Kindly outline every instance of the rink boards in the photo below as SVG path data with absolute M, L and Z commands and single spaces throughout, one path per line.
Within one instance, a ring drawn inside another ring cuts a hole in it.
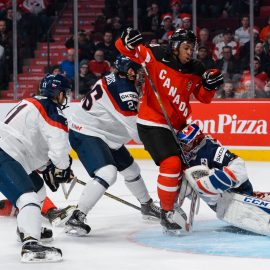
M 193 121 L 197 123 L 204 132 L 213 136 L 235 153 L 246 160 L 261 161 L 270 161 L 270 129 L 269 125 L 270 121 L 270 116 L 269 112 L 270 108 L 270 101 L 266 100 L 227 100 L 223 101 L 214 101 L 210 104 L 204 104 L 197 102 L 191 102 L 192 112 L 189 121 Z M 149 154 L 144 150 L 142 145 L 139 145 L 131 141 L 127 146 L 134 157 L 138 159 L 150 159 Z M 6 114 L 16 103 L 14 102 L 1 101 L 0 108 L 2 120 Z M 64 112 L 69 117 L 79 104 L 78 102 L 72 102 Z M 71 156 L 76 157 L 76 155 L 73 151 Z

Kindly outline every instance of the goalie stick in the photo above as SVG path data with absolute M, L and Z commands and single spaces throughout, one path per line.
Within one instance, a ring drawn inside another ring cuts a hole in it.
M 179 149 L 180 155 L 180 157 L 183 163 L 188 167 L 190 167 L 188 162 L 185 156 L 182 148 L 175 131 L 172 125 L 168 115 L 164 107 L 163 103 L 159 94 L 151 78 L 147 68 L 144 60 L 143 60 L 137 47 L 135 50 L 140 62 L 153 91 L 154 91 L 156 97 L 167 123 L 173 135 L 173 137 Z M 186 231 L 190 232 L 192 229 L 195 212 L 195 208 L 198 197 L 198 196 L 194 189 L 193 188 L 192 195 L 190 209 L 188 220 L 186 224 Z
M 120 198 L 110 193 L 106 192 L 105 191 L 104 195 L 117 201 L 122 203 L 123 204 L 127 205 L 139 211 L 141 211 L 141 208 L 135 205 Z M 74 187 L 76 183 L 78 183 L 85 186 L 86 184 L 87 183 L 81 180 L 76 177 L 75 176 L 71 183 L 70 187 L 67 193 L 67 198 L 71 192 L 71 191 Z

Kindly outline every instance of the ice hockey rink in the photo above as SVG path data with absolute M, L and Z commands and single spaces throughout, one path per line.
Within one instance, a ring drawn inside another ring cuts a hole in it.
M 195 218 L 193 233 L 175 237 L 163 235 L 161 228 L 158 222 L 143 220 L 139 211 L 112 199 L 104 196 L 87 216 L 87 220 L 92 229 L 89 237 L 72 237 L 65 234 L 62 228 L 54 228 L 54 240 L 53 245 L 62 249 L 63 255 L 63 262 L 40 264 L 24 264 L 20 262 L 20 254 L 21 246 L 16 237 L 16 221 L 14 217 L 0 217 L 0 270 L 58 269 L 70 270 L 74 269 L 111 270 L 138 270 L 142 269 L 149 270 L 182 269 L 189 270 L 194 269 L 221 270 L 244 269 L 261 270 L 270 268 L 270 238 L 253 234 L 248 234 L 242 231 L 236 230 L 226 224 L 216 219 L 214 214 L 202 201 L 199 213 Z M 247 162 L 247 168 L 255 190 L 270 191 L 270 163 L 264 162 Z M 138 160 L 142 173 L 152 197 L 157 200 L 156 189 L 156 180 L 158 169 L 151 160 L 142 161 Z M 77 183 L 67 202 L 64 197 L 61 189 L 56 193 L 47 193 L 60 208 L 68 204 L 76 204 L 83 187 Z M 107 191 L 129 202 L 139 205 L 126 188 L 120 175 L 117 182 Z M 73 165 L 75 175 L 84 182 L 89 179 L 86 172 L 76 159 Z M 49 225 L 45 220 L 44 224 Z

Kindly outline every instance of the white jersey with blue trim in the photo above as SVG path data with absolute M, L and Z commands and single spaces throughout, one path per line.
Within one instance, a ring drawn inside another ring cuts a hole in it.
M 53 101 L 45 97 L 35 97 L 22 100 L 8 114 L 3 122 L 0 122 L 0 147 L 23 166 L 27 173 L 31 173 L 31 172 L 45 166 L 50 159 L 57 168 L 62 169 L 66 169 L 69 165 L 69 155 L 70 147 L 68 139 L 68 130 L 67 121 L 61 110 L 58 107 Z
M 139 100 L 137 91 L 134 85 L 125 78 L 122 78 L 113 73 L 97 81 L 93 88 L 81 102 L 80 107 L 70 116 L 70 129 L 83 134 L 101 138 L 111 149 L 117 149 L 128 142 L 132 139 L 140 143 L 136 124 L 137 114 L 137 108 Z

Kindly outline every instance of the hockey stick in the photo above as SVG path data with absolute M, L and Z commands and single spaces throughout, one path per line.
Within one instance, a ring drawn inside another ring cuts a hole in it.
M 139 211 L 141 211 L 141 208 L 135 205 L 120 198 L 114 195 L 107 192 L 105 192 L 104 195 L 117 201 L 122 203 L 123 204 L 127 205 Z M 76 183 L 78 183 L 84 186 L 86 185 L 86 182 L 83 181 L 78 179 L 77 177 L 74 177 L 74 179 L 71 184 L 70 189 L 69 188 L 68 194 L 70 194 L 71 190 L 72 190 Z
M 61 187 L 65 198 L 67 201 L 68 197 L 68 193 L 66 189 L 65 183 L 61 183 Z
M 75 185 L 77 181 L 77 177 L 74 177 L 71 182 L 69 189 L 67 193 L 67 198 L 66 198 L 67 200 L 69 196 Z
M 180 157 L 183 163 L 188 167 L 190 167 L 190 166 L 185 156 L 181 145 L 178 139 L 175 131 L 172 125 L 168 115 L 166 111 L 160 96 L 151 78 L 147 68 L 144 60 L 140 54 L 138 48 L 135 48 L 136 53 L 142 66 L 145 73 L 153 91 L 154 91 L 156 97 L 167 123 L 172 133 L 174 139 L 178 147 L 180 153 Z M 190 208 L 189 217 L 188 221 L 186 225 L 186 230 L 188 231 L 192 231 L 193 219 L 194 221 L 195 208 L 198 197 L 197 193 L 196 193 L 193 188 L 192 195 L 191 204 Z

